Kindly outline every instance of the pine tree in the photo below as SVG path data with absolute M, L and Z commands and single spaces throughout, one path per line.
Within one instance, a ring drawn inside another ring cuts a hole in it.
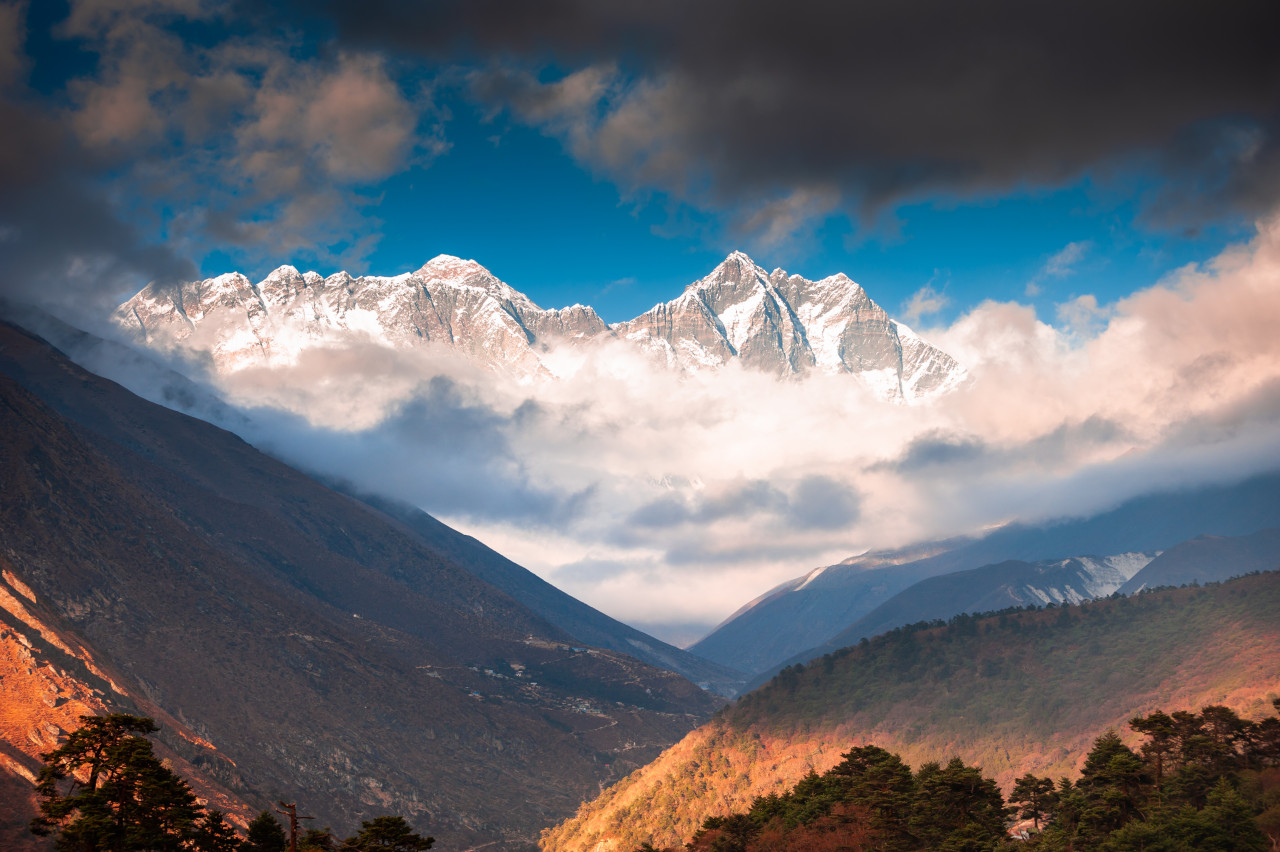
M 415 833 L 402 816 L 380 816 L 371 821 L 362 821 L 362 828 L 358 835 L 345 841 L 347 847 L 362 852 L 421 852 L 431 848 L 435 838 L 421 836 Z
M 198 852 L 237 852 L 240 848 L 240 839 L 233 828 L 226 820 L 222 812 L 211 808 L 196 824 L 194 834 L 194 849 Z
M 123 714 L 81 717 L 83 724 L 61 747 L 42 756 L 45 762 L 37 781 L 40 815 L 32 821 L 31 830 L 38 835 L 56 834 L 55 848 L 69 852 L 118 852 L 178 850 L 196 841 L 196 823 L 202 813 L 187 785 L 155 757 L 151 744 L 144 735 L 158 730 L 152 720 Z
M 1041 828 L 1042 821 L 1046 820 L 1053 811 L 1057 798 L 1054 782 L 1049 778 L 1040 778 L 1028 773 L 1015 781 L 1009 800 L 1010 805 L 1018 806 L 1017 815 L 1020 819 L 1031 819 L 1036 830 Z
M 264 810 L 249 824 L 247 838 L 240 847 L 241 852 L 285 852 L 288 842 L 284 829 L 272 813 L 268 810 Z

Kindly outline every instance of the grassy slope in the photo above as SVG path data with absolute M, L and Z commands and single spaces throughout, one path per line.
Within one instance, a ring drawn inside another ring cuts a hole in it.
M 853 744 L 874 743 L 897 753 L 910 765 L 957 756 L 980 766 L 1007 789 L 1021 773 L 1074 774 L 1095 736 L 1111 726 L 1131 738 L 1125 722 L 1137 713 L 1225 704 L 1255 719 L 1268 711 L 1266 701 L 1280 691 L 1280 574 L 1269 572 L 1205 588 L 1176 589 L 1064 608 L 962 620 L 944 628 L 895 632 L 822 659 L 800 673 L 784 673 L 580 809 L 574 818 L 543 834 L 546 852 L 630 850 L 648 839 L 660 846 L 683 843 L 707 816 L 745 809 L 755 795 L 787 789 L 811 769 L 825 771 Z

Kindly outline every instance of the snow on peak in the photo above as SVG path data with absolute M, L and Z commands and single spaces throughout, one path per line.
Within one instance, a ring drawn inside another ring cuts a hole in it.
M 764 271 L 756 264 L 754 260 L 745 253 L 739 250 L 735 250 L 728 255 L 717 267 L 712 274 L 713 275 L 719 272 L 725 267 L 732 263 L 736 263 L 749 270 L 755 271 L 759 274 L 763 275 Z
M 492 273 L 476 261 L 472 259 L 465 259 L 446 254 L 442 254 L 433 258 L 421 267 L 419 272 L 426 272 L 441 278 L 457 278 L 480 273 L 492 277 Z
M 301 277 L 298 269 L 291 265 L 286 264 L 278 267 L 268 274 L 264 280 L 278 280 L 284 278 L 289 279 Z
M 913 400 L 952 388 L 964 375 L 951 358 L 892 320 L 846 275 L 839 273 L 814 282 L 779 268 L 769 275 L 743 251 L 733 251 L 705 277 L 691 283 L 680 296 L 628 321 L 607 325 L 589 305 L 546 311 L 474 260 L 441 253 L 414 272 L 385 277 L 336 273 L 325 278 L 286 264 L 274 269 L 258 287 L 236 272 L 192 283 L 170 294 L 147 289 L 121 308 L 121 321 L 136 325 L 149 342 L 171 325 L 176 339 L 185 339 L 197 324 L 216 318 L 200 340 L 215 339 L 213 354 L 228 371 L 266 359 L 286 363 L 306 346 L 329 345 L 353 335 L 400 348 L 431 342 L 447 345 L 495 369 L 508 368 L 520 375 L 541 374 L 550 340 L 632 339 L 673 368 L 695 370 L 715 368 L 737 358 L 750 368 L 794 376 L 813 368 L 828 373 L 851 373 L 891 398 Z
M 900 339 L 920 340 L 921 339 L 915 331 L 900 321 L 892 320 L 893 323 L 896 328 L 897 333 Z

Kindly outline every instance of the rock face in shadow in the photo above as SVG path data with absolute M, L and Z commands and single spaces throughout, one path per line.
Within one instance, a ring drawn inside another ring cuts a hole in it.
M 379 813 L 399 813 L 447 843 L 531 844 L 540 829 L 569 814 L 584 798 L 651 758 L 709 714 L 721 702 L 685 679 L 614 651 L 592 647 L 465 569 L 380 513 L 263 455 L 229 433 L 145 401 L 76 367 L 39 339 L 5 324 L 0 327 L 0 531 L 6 570 L 93 658 L 136 706 L 160 710 L 226 760 L 184 754 L 215 783 L 255 808 L 281 798 L 301 803 L 342 832 Z

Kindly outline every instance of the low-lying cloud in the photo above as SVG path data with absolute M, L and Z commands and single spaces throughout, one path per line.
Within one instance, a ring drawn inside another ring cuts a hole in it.
M 816 375 L 785 381 L 736 367 L 682 375 L 654 369 L 651 359 L 620 340 L 563 358 L 564 376 L 521 384 L 432 348 L 392 349 L 368 341 L 308 349 L 294 364 L 206 377 L 237 412 L 231 429 L 296 465 L 422 506 L 610 614 L 639 623 L 711 624 L 778 582 L 863 551 L 963 533 L 1014 519 L 1033 521 L 1098 512 L 1148 490 L 1238 478 L 1280 463 L 1280 219 L 1261 223 L 1255 238 L 1106 307 L 1093 331 L 1050 325 L 1024 304 L 987 302 L 924 336 L 966 365 L 970 379 L 948 395 L 915 405 L 885 403 L 849 376 Z

